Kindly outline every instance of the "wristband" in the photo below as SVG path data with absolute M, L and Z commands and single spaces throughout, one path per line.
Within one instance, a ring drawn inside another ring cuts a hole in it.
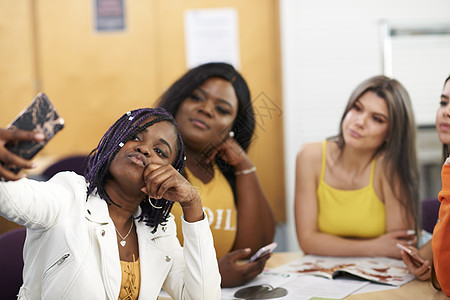
M 235 176 L 242 175 L 246 175 L 256 172 L 256 168 L 257 167 L 253 166 L 251 168 L 238 171 L 234 172 Z

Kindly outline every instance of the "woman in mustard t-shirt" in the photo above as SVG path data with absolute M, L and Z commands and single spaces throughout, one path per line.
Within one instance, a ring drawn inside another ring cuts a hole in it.
M 350 97 L 340 123 L 340 131 L 337 136 L 322 142 L 306 144 L 298 153 L 296 169 L 295 212 L 297 234 L 300 246 L 304 252 L 310 254 L 334 256 L 384 256 L 400 258 L 400 252 L 395 243 L 415 244 L 414 230 L 417 226 L 418 172 L 415 145 L 415 126 L 414 117 L 408 93 L 398 81 L 384 76 L 375 76 L 359 84 Z
M 176 119 L 181 136 L 186 146 L 186 161 L 185 176 L 198 191 L 209 220 L 217 254 L 222 281 L 222 287 L 230 287 L 240 285 L 253 278 L 261 272 L 269 255 L 253 263 L 237 264 L 237 260 L 247 258 L 261 247 L 271 243 L 274 237 L 275 225 L 274 217 L 269 204 L 262 191 L 254 166 L 246 153 L 252 139 L 255 125 L 254 112 L 252 107 L 249 89 L 243 77 L 231 65 L 224 63 L 208 63 L 190 70 L 177 80 L 160 98 L 159 106 L 167 109 Z M 175 216 L 175 220 L 180 220 L 182 211 L 178 205 L 174 205 L 172 212 Z M 182 243 L 183 238 L 179 231 L 178 236 Z

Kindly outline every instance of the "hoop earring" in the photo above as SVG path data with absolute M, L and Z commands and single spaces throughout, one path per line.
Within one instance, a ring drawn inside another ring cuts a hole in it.
M 158 209 L 162 209 L 163 206 L 162 205 L 158 207 L 159 206 L 155 206 L 152 202 L 152 198 L 149 198 L 148 201 L 153 208 Z

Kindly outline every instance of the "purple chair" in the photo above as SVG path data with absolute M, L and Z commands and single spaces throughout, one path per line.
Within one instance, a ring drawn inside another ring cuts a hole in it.
M 23 247 L 26 235 L 26 230 L 23 226 L 6 232 L 0 235 L 0 289 L 1 299 L 17 299 L 17 295 L 23 282 L 22 276 L 23 264 Z
M 426 199 L 422 201 L 422 228 L 428 232 L 433 234 L 434 227 L 438 219 L 439 210 L 440 206 L 440 201 L 436 198 L 429 198 L 431 199 Z
M 43 180 L 47 180 L 57 173 L 63 171 L 73 171 L 80 175 L 84 175 L 85 165 L 85 161 L 88 156 L 82 155 L 78 155 L 74 156 L 70 156 L 62 159 L 56 162 L 41 173 Z

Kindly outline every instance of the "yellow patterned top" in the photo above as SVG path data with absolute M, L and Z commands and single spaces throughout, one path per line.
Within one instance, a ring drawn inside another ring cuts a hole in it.
M 203 207 L 207 215 L 214 241 L 217 258 L 221 258 L 226 254 L 231 251 L 235 241 L 236 235 L 237 212 L 232 189 L 227 180 L 219 169 L 216 164 L 213 164 L 214 170 L 214 177 L 209 183 L 205 184 L 197 178 L 185 167 L 186 176 L 189 182 L 195 187 L 199 194 L 202 202 Z M 181 244 L 184 242 L 181 225 L 181 221 L 182 209 L 179 203 L 174 203 L 171 213 L 175 216 L 175 220 L 177 228 L 177 236 Z
M 122 280 L 120 292 L 119 296 L 119 300 L 137 300 L 139 295 L 140 287 L 140 266 L 139 257 L 136 261 L 134 256 L 133 254 L 133 262 L 121 261 L 120 260 L 122 272 Z

